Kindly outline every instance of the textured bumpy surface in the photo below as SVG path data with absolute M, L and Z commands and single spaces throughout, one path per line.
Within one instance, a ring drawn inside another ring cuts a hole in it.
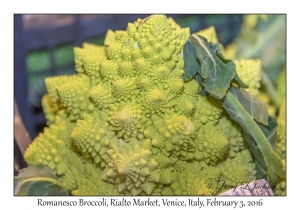
M 248 59 L 246 60 L 242 59 L 240 60 L 236 60 L 234 61 L 236 65 L 236 69 L 239 76 L 243 81 L 243 82 L 249 86 L 249 88 L 247 89 L 252 95 L 256 96 L 260 93 L 259 92 L 261 77 L 261 61 L 258 59 Z
M 171 19 L 163 15 L 153 15 L 143 20 L 139 19 L 133 23 L 129 23 L 125 31 L 108 31 L 104 47 L 85 43 L 82 48 L 74 48 L 76 69 L 78 74 L 70 76 L 62 76 L 50 77 L 45 80 L 48 94 L 44 96 L 42 102 L 48 126 L 33 142 L 25 153 L 25 159 L 29 165 L 42 165 L 50 167 L 65 187 L 74 195 L 215 195 L 223 191 L 220 183 L 235 186 L 255 179 L 256 172 L 253 159 L 239 129 L 229 118 L 213 99 L 208 96 L 199 96 L 199 84 L 195 80 L 183 81 L 183 47 L 190 34 L 189 28 L 181 28 Z
M 277 133 L 277 142 L 276 151 L 279 155 L 285 168 L 286 164 L 286 100 L 284 99 L 281 106 L 279 111 L 279 115 L 277 118 L 278 125 L 279 125 Z M 277 195 L 285 196 L 286 194 L 286 177 L 285 177 L 280 180 L 280 182 L 276 185 L 276 189 L 274 190 L 274 194 Z

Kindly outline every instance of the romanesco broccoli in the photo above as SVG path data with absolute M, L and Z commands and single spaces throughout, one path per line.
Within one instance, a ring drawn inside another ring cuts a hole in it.
M 184 64 L 182 50 L 190 34 L 189 28 L 182 28 L 171 19 L 163 15 L 154 15 L 128 24 L 127 30 L 108 31 L 105 40 L 105 46 L 100 46 L 84 43 L 82 48 L 75 47 L 74 52 L 77 75 L 48 77 L 45 81 L 48 93 L 42 99 L 48 127 L 34 140 L 25 153 L 25 159 L 29 165 L 46 165 L 58 176 L 61 184 L 74 195 L 215 195 L 225 190 L 217 187 L 219 182 L 234 186 L 254 180 L 256 172 L 253 158 L 242 136 L 242 132 L 211 97 L 199 95 L 199 86 L 196 80 L 183 81 Z

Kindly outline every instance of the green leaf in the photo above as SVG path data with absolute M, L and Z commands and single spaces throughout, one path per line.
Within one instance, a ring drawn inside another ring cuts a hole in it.
M 283 166 L 279 157 L 274 150 L 274 144 L 276 144 L 276 136 L 277 124 L 274 120 L 274 118 L 269 117 L 263 107 L 260 111 L 260 109 L 262 102 L 258 103 L 258 99 L 248 99 L 250 94 L 243 90 L 235 87 L 231 87 L 226 95 L 222 101 L 222 105 L 230 116 L 243 130 L 245 134 L 246 139 L 250 148 L 252 152 L 255 157 L 257 173 L 257 178 L 262 178 L 266 177 L 267 181 L 272 185 L 278 183 L 279 177 L 281 178 L 285 176 L 285 171 Z M 256 122 L 258 119 L 268 125 L 266 125 Z M 265 122 L 267 118 L 267 124 Z M 254 98 L 253 96 L 249 98 Z
M 255 97 L 243 89 L 232 87 L 231 86 L 230 91 L 233 95 L 239 102 L 249 114 L 250 116 L 258 122 L 263 124 L 267 126 L 268 124 L 268 116 L 269 118 L 268 111 L 268 105 L 265 104 Z
M 211 49 L 206 41 L 206 40 L 203 36 L 192 34 L 188 41 L 194 49 L 197 59 L 200 63 L 200 76 L 205 80 L 201 84 L 208 93 L 215 98 L 220 99 L 225 95 L 227 90 L 230 86 L 231 81 L 234 77 L 236 73 L 233 69 L 229 68 L 214 52 L 213 50 L 219 50 L 217 45 L 212 51 Z M 187 72 L 187 76 L 192 74 L 197 70 L 193 69 L 184 69 L 192 72 Z M 215 45 L 210 44 L 212 48 Z
M 69 195 L 69 191 L 63 187 L 61 183 L 59 182 L 57 178 L 53 173 L 48 167 L 44 167 L 40 165 L 41 166 L 29 166 L 28 168 L 22 169 L 17 177 L 14 177 L 14 191 L 15 195 L 32 195 L 36 196 L 57 195 Z
M 186 42 L 183 49 L 184 59 L 184 79 L 187 80 L 191 79 L 192 77 L 196 76 L 196 74 L 200 75 L 200 65 L 197 60 L 194 49 L 193 48 L 190 42 Z M 197 78 L 200 79 L 200 84 L 201 82 L 201 77 Z
M 261 130 L 262 130 L 271 146 L 272 150 L 275 151 L 276 151 L 277 137 L 278 124 L 275 118 L 274 117 L 269 115 L 268 120 L 268 125 L 267 127 L 258 123 L 259 126 Z
M 248 88 L 248 84 L 247 86 L 240 78 L 237 73 L 236 66 L 236 65 L 232 60 L 226 59 L 223 55 L 221 51 L 222 51 L 221 49 L 221 45 L 219 44 L 217 49 L 216 50 L 216 54 L 221 61 L 230 69 L 235 72 L 234 79 L 233 77 L 233 82 L 234 82 L 239 86 L 237 87 Z
M 257 179 L 258 178 L 265 178 L 267 174 L 266 169 L 267 168 L 262 154 L 258 148 L 257 150 L 258 147 L 256 143 L 252 137 L 248 134 L 245 135 L 249 146 L 256 158 L 255 162 L 256 162 Z M 258 124 L 258 125 L 264 134 L 268 141 L 273 151 L 276 151 L 277 136 L 278 124 L 273 116 L 269 116 L 268 121 L 268 125 L 267 127 L 259 123 Z M 272 175 L 274 181 L 273 182 L 277 183 L 279 180 L 277 176 L 274 173 L 270 172 Z M 270 179 L 269 178 L 269 183 L 271 183 Z

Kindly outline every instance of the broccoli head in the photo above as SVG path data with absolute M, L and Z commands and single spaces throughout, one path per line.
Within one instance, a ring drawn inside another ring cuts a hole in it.
M 104 47 L 86 43 L 81 47 L 74 48 L 76 75 L 48 77 L 45 81 L 48 93 L 43 97 L 42 102 L 48 126 L 31 144 L 24 155 L 28 164 L 48 166 L 58 177 L 63 186 L 74 195 L 215 195 L 221 192 L 218 183 L 225 182 L 233 187 L 255 179 L 255 166 L 253 158 L 242 135 L 241 131 L 214 100 L 209 95 L 200 95 L 200 87 L 196 80 L 183 81 L 183 47 L 190 34 L 189 28 L 182 28 L 171 19 L 163 15 L 153 15 L 128 24 L 127 30 L 107 31 Z

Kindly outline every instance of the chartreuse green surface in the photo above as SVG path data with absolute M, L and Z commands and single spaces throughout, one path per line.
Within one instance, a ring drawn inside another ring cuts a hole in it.
M 24 157 L 28 164 L 33 167 L 40 165 L 50 168 L 60 185 L 73 195 L 216 195 L 225 189 L 218 188 L 218 182 L 234 186 L 257 179 L 254 159 L 240 128 L 227 114 L 222 106 L 210 95 L 200 95 L 200 86 L 195 79 L 184 80 L 183 47 L 190 35 L 189 28 L 182 28 L 171 19 L 163 15 L 153 15 L 144 19 L 139 19 L 133 23 L 129 23 L 125 31 L 107 31 L 104 47 L 86 43 L 81 48 L 75 47 L 74 52 L 77 75 L 49 77 L 45 80 L 48 93 L 43 98 L 42 102 L 48 126 L 33 142 L 27 150 Z

